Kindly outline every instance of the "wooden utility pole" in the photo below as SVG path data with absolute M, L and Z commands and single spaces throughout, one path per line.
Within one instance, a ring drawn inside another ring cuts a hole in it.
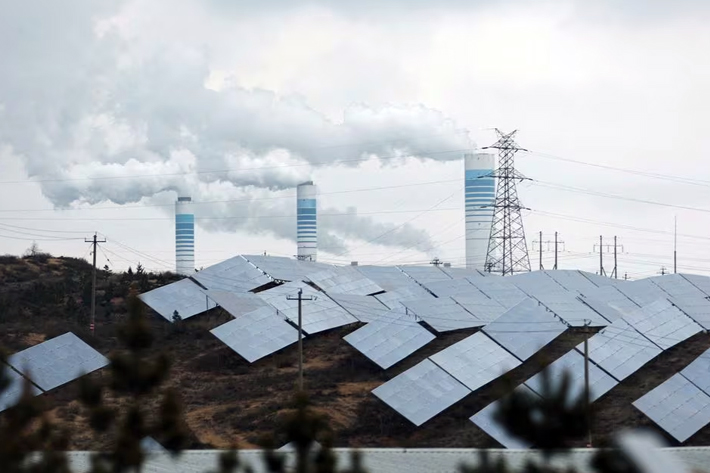
M 287 300 L 298 300 L 298 352 L 299 356 L 298 365 L 298 388 L 301 393 L 303 390 L 303 345 L 302 341 L 303 337 L 302 322 L 302 300 L 311 301 L 317 299 L 313 296 L 303 296 L 303 290 L 299 288 L 297 296 L 287 296 Z
M 91 306 L 91 314 L 90 329 L 92 336 L 95 334 L 95 321 L 96 299 L 96 279 L 97 271 L 96 267 L 97 249 L 97 244 L 106 242 L 106 240 L 97 240 L 97 233 L 94 232 L 93 239 L 85 239 L 85 242 L 90 243 L 94 246 L 92 251 L 93 255 L 92 287 Z
M 556 270 L 558 269 L 558 232 L 555 232 L 554 249 L 554 265 L 553 269 Z

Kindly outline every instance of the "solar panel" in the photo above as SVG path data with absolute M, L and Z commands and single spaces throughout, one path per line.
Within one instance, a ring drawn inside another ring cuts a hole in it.
M 507 396 L 490 404 L 470 418 L 471 421 L 503 446 L 510 449 L 527 449 L 533 445 L 508 433 L 508 431 L 495 420 L 495 414 L 498 410 L 500 405 L 507 397 Z M 538 396 L 525 385 L 520 385 L 514 391 L 527 393 L 532 396 Z
M 607 303 L 593 298 L 588 298 L 584 296 L 579 296 L 579 300 L 601 315 L 610 322 L 614 322 L 614 321 L 623 317 L 623 314 L 617 309 L 613 307 Z
M 405 315 L 397 311 L 391 311 L 388 317 L 382 317 L 380 321 L 372 322 L 344 337 L 347 342 L 385 370 L 405 358 L 434 339 L 434 335 L 415 322 L 408 320 Z
M 606 304 L 622 313 L 625 313 L 629 311 L 636 310 L 639 306 L 628 297 L 613 286 L 602 286 L 595 289 L 591 289 L 583 291 L 583 297 L 587 300 L 594 300 Z
M 572 403 L 583 398 L 585 387 L 585 366 L 584 357 L 578 350 L 571 350 L 546 368 L 553 392 L 560 388 L 564 373 L 568 373 L 570 382 L 570 389 L 568 393 L 567 402 Z M 618 384 L 616 380 L 597 366 L 589 362 L 589 378 L 590 400 L 592 402 L 598 399 Z M 543 385 L 543 374 L 539 373 L 528 380 L 525 384 L 539 395 L 545 396 Z
M 455 296 L 451 298 L 455 301 L 478 319 L 487 323 L 494 320 L 507 311 L 505 307 L 498 302 L 485 296 L 483 293 L 478 292 L 463 296 Z
M 425 284 L 426 288 L 440 298 L 473 293 L 479 293 L 481 292 L 466 279 L 457 279 L 455 280 L 437 281 Z
M 657 300 L 666 298 L 669 295 L 649 280 L 645 279 L 642 279 L 615 286 L 617 289 L 628 297 L 638 305 L 643 306 L 651 303 Z
M 422 285 L 433 282 L 440 281 L 449 281 L 452 279 L 448 274 L 437 267 L 431 266 L 398 266 L 399 269 L 417 282 Z
M 173 322 L 173 315 L 176 310 L 182 319 L 186 319 L 216 307 L 216 304 L 207 297 L 202 291 L 200 287 L 188 278 L 161 287 L 140 295 L 139 298 L 152 309 L 170 322 Z
M 498 318 L 484 327 L 483 331 L 523 362 L 566 330 L 567 326 L 533 299 L 526 299 L 506 312 Z
M 705 392 L 705 393 L 710 395 L 710 350 L 707 350 L 680 372 L 684 376 L 699 388 Z
M 388 307 L 381 303 L 377 298 L 370 296 L 364 296 L 358 295 L 332 293 L 328 296 L 349 313 L 362 322 L 371 322 L 383 317 L 383 315 L 390 311 Z
M 545 293 L 553 293 L 568 292 L 567 290 L 550 277 L 544 271 L 533 271 L 535 272 L 520 273 L 508 278 L 511 283 L 530 296 L 534 296 Z
M 243 293 L 239 293 L 212 290 L 204 292 L 212 300 L 234 317 L 237 318 L 254 310 L 264 307 L 270 307 L 260 298 L 254 294 L 249 292 Z
M 14 354 L 8 358 L 8 364 L 29 378 L 44 391 L 50 390 L 103 367 L 109 363 L 106 358 L 72 333 L 69 332 Z
M 487 322 L 478 319 L 467 311 L 460 305 L 450 298 L 429 298 L 406 301 L 402 302 L 406 308 L 428 324 L 438 332 L 443 332 L 468 328 L 480 327 Z
M 0 393 L 0 412 L 1 412 L 15 405 L 20 401 L 24 387 L 25 379 L 11 368 L 7 367 L 4 371 L 4 374 L 8 382 L 8 385 L 3 392 Z M 41 394 L 41 392 L 36 386 L 31 385 L 30 390 L 33 395 Z
M 454 344 L 430 357 L 431 360 L 471 390 L 475 391 L 507 372 L 518 366 L 522 363 L 482 332 L 478 332 Z
M 710 296 L 710 277 L 700 275 L 686 274 L 682 274 L 682 277 L 702 291 L 705 295 Z
M 659 300 L 638 309 L 625 315 L 625 320 L 637 330 L 661 348 L 665 350 L 681 342 L 702 331 L 701 327 L 667 300 Z
M 575 294 L 570 292 L 564 293 L 552 292 L 554 293 L 540 293 L 535 298 L 551 311 L 571 326 L 576 327 L 585 326 L 585 323 L 589 322 L 589 326 L 596 327 L 602 327 L 608 325 L 609 321 L 578 299 Z
M 464 279 L 470 277 L 476 278 L 479 277 L 484 277 L 487 275 L 477 270 L 472 270 L 464 268 L 459 268 L 440 266 L 439 269 L 446 273 L 450 278 L 455 279 Z
M 299 281 L 304 279 L 309 275 L 329 268 L 329 265 L 314 262 L 297 260 L 292 258 L 256 255 L 244 255 L 244 257 L 255 266 L 274 280 L 285 281 Z
M 580 293 L 584 293 L 585 290 L 589 290 L 597 288 L 597 286 L 581 272 L 576 270 L 552 270 L 550 271 L 542 271 L 548 276 L 564 288 L 571 292 Z
M 275 309 L 267 306 L 242 315 L 241 317 L 214 328 L 210 332 L 226 345 L 245 359 L 251 363 L 296 342 L 298 338 L 298 330 L 278 316 Z
M 353 267 L 348 266 L 344 267 L 336 267 L 321 271 L 308 275 L 308 280 L 316 284 L 319 288 L 327 293 L 335 293 L 361 295 L 365 296 L 382 292 L 384 290 L 373 281 L 367 278 Z
M 397 292 L 403 295 L 416 294 L 416 298 L 429 297 L 430 295 L 426 290 L 405 274 L 396 267 L 370 266 L 357 266 L 356 269 L 377 284 L 383 289 L 388 292 Z
M 384 305 L 391 309 L 400 308 L 404 309 L 405 307 L 403 303 L 407 301 L 423 299 L 427 299 L 436 300 L 431 294 L 425 292 L 424 294 L 417 290 L 411 290 L 407 287 L 402 287 L 402 288 L 373 296 Z
M 145 452 L 166 452 L 166 450 L 160 443 L 156 441 L 153 437 L 147 436 L 142 439 L 140 443 L 141 449 Z
M 589 358 L 620 382 L 661 353 L 662 350 L 630 325 L 623 319 L 619 319 L 592 337 L 588 341 Z M 576 347 L 579 351 L 583 351 L 583 343 Z
M 372 393 L 415 425 L 419 426 L 469 394 L 470 390 L 427 358 L 421 362 L 373 390 Z
M 707 330 L 710 329 L 710 301 L 707 297 L 695 296 L 685 296 L 683 297 L 669 297 L 670 301 L 683 312 Z
M 194 279 L 210 290 L 237 292 L 246 292 L 261 286 L 270 282 L 270 279 L 241 256 L 237 256 L 199 271 L 193 275 Z
M 287 296 L 296 296 L 299 290 L 302 289 L 304 297 L 315 297 L 315 300 L 302 302 L 302 324 L 304 332 L 312 334 L 357 322 L 357 319 L 348 313 L 334 301 L 324 294 L 319 292 L 307 285 L 297 282 L 289 282 L 257 294 L 262 300 L 278 310 L 285 317 L 294 323 L 298 322 L 298 300 L 287 300 Z
M 680 442 L 685 441 L 710 422 L 710 396 L 702 391 L 687 379 L 680 374 L 676 374 L 665 382 L 635 401 L 633 405 L 663 429 Z
M 476 287 L 483 293 L 492 299 L 497 301 L 506 308 L 509 309 L 520 303 L 528 297 L 525 293 L 516 286 L 508 282 L 501 280 L 502 278 L 489 277 L 491 278 L 477 278 L 475 279 L 469 278 L 469 282 Z
M 673 297 L 704 297 L 707 295 L 691 283 L 680 274 L 669 274 L 671 275 L 666 275 L 649 278 L 647 279 L 656 285 L 669 295 Z

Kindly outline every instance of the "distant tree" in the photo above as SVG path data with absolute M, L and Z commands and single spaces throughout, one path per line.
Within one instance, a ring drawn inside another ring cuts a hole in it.
M 24 252 L 23 256 L 26 257 L 32 258 L 38 255 L 41 251 L 38 244 L 34 241 L 33 241 L 30 247 Z
M 127 275 L 132 276 L 133 276 L 134 273 L 133 272 L 132 268 L 129 266 L 126 272 Z
M 144 267 L 142 266 L 140 262 L 138 262 L 135 273 L 136 275 L 140 275 L 144 274 Z
M 110 267 L 107 264 L 103 266 L 105 267 L 103 268 L 104 270 L 105 271 L 110 273 L 111 271 Z

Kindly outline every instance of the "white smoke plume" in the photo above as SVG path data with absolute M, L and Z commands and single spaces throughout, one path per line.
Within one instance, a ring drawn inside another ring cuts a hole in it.
M 310 177 L 311 169 L 336 165 L 357 166 L 360 159 L 405 156 L 442 160 L 459 159 L 464 149 L 472 147 L 466 134 L 440 112 L 418 105 L 374 108 L 359 104 L 346 109 L 340 122 L 332 121 L 295 97 L 284 97 L 265 90 L 249 90 L 235 85 L 216 91 L 204 87 L 210 73 L 206 51 L 163 49 L 142 55 L 131 54 L 132 45 L 111 27 L 111 12 L 93 0 L 9 2 L 0 16 L 0 56 L 4 65 L 0 80 L 0 144 L 9 144 L 15 154 L 23 157 L 28 175 L 40 181 L 43 193 L 59 208 L 110 201 L 121 204 L 150 199 L 169 191 L 191 195 L 196 202 L 234 199 L 238 195 L 241 202 L 202 206 L 202 213 L 213 218 L 199 223 L 208 229 L 265 232 L 293 240 L 293 221 L 277 215 L 293 215 L 294 203 L 257 200 L 268 191 L 288 190 Z M 349 218 L 325 218 L 321 227 L 322 245 L 337 253 L 346 249 L 345 240 L 369 240 L 387 232 L 377 243 L 387 246 L 429 248 L 432 244 L 426 233 L 408 225 L 397 227 L 352 214 Z M 396 166 L 398 159 L 388 159 L 381 162 Z M 51 21 L 51 28 L 40 27 Z

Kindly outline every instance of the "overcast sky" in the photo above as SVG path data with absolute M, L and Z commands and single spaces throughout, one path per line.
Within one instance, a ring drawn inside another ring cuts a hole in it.
M 518 168 L 532 180 L 519 185 L 533 267 L 538 264 L 532 241 L 561 235 L 560 268 L 599 269 L 593 246 L 602 234 L 608 244 L 618 235 L 620 272 L 636 279 L 672 267 L 674 217 L 678 219 L 679 271 L 710 273 L 710 171 L 706 159 L 709 137 L 710 5 L 703 1 L 389 1 L 325 1 L 131 0 L 116 2 L 85 0 L 0 1 L 0 253 L 21 253 L 34 241 L 51 253 L 83 257 L 89 253 L 83 238 L 98 232 L 108 239 L 98 257 L 118 270 L 140 262 L 154 270 L 174 267 L 173 204 L 179 192 L 193 196 L 197 216 L 196 255 L 198 268 L 240 253 L 295 254 L 295 183 L 312 178 L 320 188 L 320 261 L 389 264 L 423 263 L 435 256 L 459 266 L 464 263 L 463 151 L 495 142 L 492 128 L 519 129 L 518 143 L 531 152 L 517 154 Z M 613 266 L 610 255 L 604 255 L 606 272 Z M 550 268 L 552 253 L 544 253 L 544 265 Z

